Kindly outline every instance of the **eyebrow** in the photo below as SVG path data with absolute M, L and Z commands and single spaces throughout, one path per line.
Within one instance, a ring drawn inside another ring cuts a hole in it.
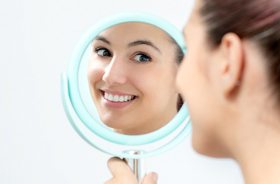
M 156 50 L 160 53 L 161 53 L 160 49 L 154 45 L 151 41 L 145 40 L 135 40 L 137 41 L 130 42 L 128 45 L 128 47 L 131 47 L 141 45 L 146 45 L 150 46 Z M 110 45 L 111 45 L 110 41 L 105 38 L 105 37 L 99 35 L 97 36 L 96 36 L 95 40 L 98 40 L 106 43 Z
M 98 35 L 100 36 L 96 36 L 95 40 L 98 40 L 106 43 L 110 45 L 111 44 L 110 41 L 108 41 L 105 37 Z
M 131 47 L 141 45 L 147 45 L 153 48 L 159 52 L 160 53 L 161 53 L 160 49 L 154 45 L 151 41 L 145 40 L 137 40 L 135 41 L 134 41 L 128 44 L 128 47 Z

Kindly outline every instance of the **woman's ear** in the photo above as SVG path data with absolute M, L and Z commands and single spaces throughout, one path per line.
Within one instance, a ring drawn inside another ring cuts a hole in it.
M 239 37 L 239 36 L 233 33 L 228 33 L 223 36 L 223 37 L 219 48 L 223 58 L 221 65 L 221 74 L 221 79 L 220 84 L 224 94 L 225 95 L 229 97 L 230 96 L 238 89 L 242 78 L 244 66 L 244 58 L 243 45 L 242 41 Z

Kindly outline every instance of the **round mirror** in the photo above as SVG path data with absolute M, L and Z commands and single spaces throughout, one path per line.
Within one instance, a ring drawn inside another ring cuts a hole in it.
M 169 149 L 185 138 L 191 129 L 187 110 L 175 87 L 176 72 L 185 52 L 184 42 L 181 33 L 171 24 L 154 16 L 140 13 L 118 15 L 102 21 L 89 30 L 80 41 L 75 51 L 67 72 L 63 74 L 62 83 L 62 95 L 65 109 L 69 119 L 75 129 L 88 143 L 102 151 L 115 156 L 130 158 L 141 158 L 159 153 Z

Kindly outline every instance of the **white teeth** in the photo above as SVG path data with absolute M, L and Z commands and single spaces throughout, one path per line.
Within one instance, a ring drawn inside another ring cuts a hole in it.
M 108 100 L 113 101 L 114 97 L 113 99 L 113 95 L 109 94 L 108 95 Z
M 125 96 L 118 95 L 114 95 L 104 92 L 104 98 L 110 101 L 115 102 L 124 102 L 129 101 L 135 97 L 131 95 L 123 95 Z
M 124 100 L 124 96 L 120 96 L 119 99 L 120 102 L 123 102 Z

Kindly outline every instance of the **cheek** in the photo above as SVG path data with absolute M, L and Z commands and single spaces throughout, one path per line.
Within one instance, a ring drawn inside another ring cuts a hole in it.
M 195 76 L 195 67 L 192 59 L 190 53 L 188 53 L 184 58 L 184 59 L 178 71 L 176 82 L 178 87 L 179 91 L 185 100 L 187 100 L 188 99 L 190 95 L 190 91 L 191 91 L 194 85 L 196 77 Z
M 183 96 L 189 109 L 192 123 L 193 131 L 193 145 L 196 150 L 201 153 L 208 154 L 209 148 L 213 146 L 213 138 L 215 134 L 217 125 L 215 116 L 218 112 L 214 93 L 210 82 L 207 76 L 207 66 L 203 65 L 204 62 L 207 62 L 207 58 L 200 58 L 196 56 L 196 59 L 190 55 L 189 59 L 187 64 L 182 67 L 186 67 L 183 72 L 187 72 L 184 74 L 185 80 L 185 86 L 182 87 Z
M 150 76 L 154 78 L 153 85 L 152 83 L 153 87 L 154 88 L 162 93 L 167 93 L 167 94 L 171 92 L 176 92 L 176 76 L 178 72 L 178 66 L 173 60 L 169 60 L 167 65 L 166 63 L 166 65 L 156 69 L 152 72 L 152 76 Z
M 89 83 L 93 85 L 97 82 L 101 80 L 102 80 L 102 78 L 104 74 L 104 65 L 103 67 L 100 63 L 96 62 L 93 62 L 93 61 L 89 64 L 88 71 L 88 76 L 87 74 L 89 82 Z
M 146 97 L 144 98 L 150 97 L 151 93 L 153 93 L 155 85 L 155 76 L 150 73 L 151 72 L 136 70 L 138 69 L 133 69 L 135 70 L 130 70 L 134 72 L 129 72 L 126 77 L 127 77 L 128 82 L 127 83 L 128 86 L 130 86 L 138 91 L 142 97 Z M 153 98 L 149 99 L 152 100 L 152 99 Z
M 191 103 L 200 102 L 203 97 L 207 96 L 207 92 L 209 89 L 208 74 L 208 65 L 206 64 L 208 61 L 206 53 L 204 52 L 201 53 L 201 48 L 196 45 L 192 45 L 192 47 L 187 53 L 185 57 L 179 72 L 178 77 L 178 84 L 180 91 L 185 99 Z
M 187 53 L 181 66 L 180 67 L 177 78 L 177 84 L 179 91 L 182 95 L 188 107 L 194 127 L 195 127 L 202 122 L 204 122 L 204 118 L 208 111 L 207 106 L 207 99 L 209 98 L 208 94 L 208 89 L 207 84 L 205 79 L 204 68 L 202 65 L 204 61 L 203 56 L 198 54 L 198 52 L 192 50 Z
M 173 66 L 168 67 L 164 66 L 165 67 L 158 66 L 148 67 L 142 70 L 140 70 L 134 69 L 134 72 L 130 73 L 129 77 L 130 81 L 131 86 L 132 85 L 144 96 L 148 103 L 151 103 L 156 102 L 157 104 L 162 103 L 170 98 L 171 93 L 176 93 L 175 86 L 175 80 L 177 67 L 176 64 L 175 67 Z M 172 69 L 169 68 L 172 67 Z

